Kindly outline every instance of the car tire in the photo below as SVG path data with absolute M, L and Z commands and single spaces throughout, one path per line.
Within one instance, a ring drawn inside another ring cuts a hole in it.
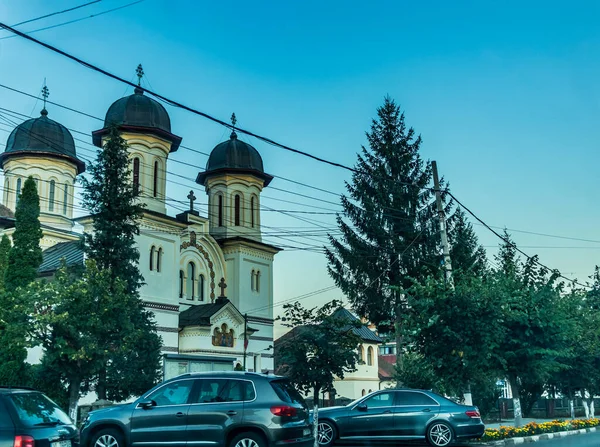
M 427 439 L 430 445 L 437 447 L 445 447 L 449 445 L 453 442 L 454 435 L 452 429 L 448 423 L 440 421 L 436 421 L 429 426 L 427 430 Z
M 328 420 L 318 421 L 318 431 L 317 429 L 318 437 L 318 444 L 322 447 L 328 447 L 334 444 L 334 443 L 337 438 L 337 430 L 334 424 Z
M 125 447 L 125 444 L 123 434 L 119 430 L 112 428 L 107 428 L 99 431 L 94 435 L 90 444 L 90 447 Z
M 230 442 L 228 447 L 267 447 L 267 444 L 265 438 L 259 434 L 254 432 L 244 432 L 235 436 Z

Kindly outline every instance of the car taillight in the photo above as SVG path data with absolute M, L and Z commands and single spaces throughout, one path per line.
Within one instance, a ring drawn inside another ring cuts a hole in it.
M 20 436 L 15 436 L 14 443 L 14 447 L 34 447 L 35 445 L 35 441 L 33 437 L 29 436 L 22 436 L 18 435 Z
M 297 409 L 293 407 L 289 406 L 275 406 L 270 408 L 270 410 L 273 415 L 277 416 L 288 417 L 292 417 L 297 415 Z
M 470 417 L 471 418 L 479 418 L 481 417 L 479 412 L 475 410 L 468 410 L 470 411 L 466 411 L 466 415 Z

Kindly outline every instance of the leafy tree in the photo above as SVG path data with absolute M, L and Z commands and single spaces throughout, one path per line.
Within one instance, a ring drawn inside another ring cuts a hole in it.
M 27 302 L 23 297 L 13 293 L 0 293 L 0 385 L 11 386 L 29 386 L 30 371 L 29 366 L 26 362 L 28 342 L 25 333 L 28 323 L 27 317 L 29 309 Z
M 5 289 L 4 285 L 6 284 L 4 280 L 8 266 L 9 253 L 12 247 L 9 237 L 5 233 L 0 241 L 0 292 L 3 292 Z
M 563 300 L 561 296 L 562 285 L 557 282 L 557 273 L 551 274 L 545 269 L 538 267 L 536 257 L 531 258 L 523 265 L 517 257 L 515 247 L 509 235 L 505 232 L 506 241 L 501 246 L 496 259 L 500 267 L 495 271 L 494 286 L 497 295 L 496 304 L 502 311 L 501 320 L 505 329 L 503 337 L 499 339 L 495 358 L 497 367 L 510 382 L 512 391 L 515 411 L 515 423 L 518 427 L 522 422 L 521 399 L 522 382 L 526 380 L 543 384 L 555 373 L 565 366 L 561 360 L 568 351 L 568 331 L 565 324 L 568 316 L 561 312 Z
M 39 220 L 40 209 L 36 183 L 31 176 L 25 182 L 15 210 L 15 230 L 13 234 L 13 246 L 9 253 L 4 282 L 7 290 L 12 291 L 19 287 L 26 286 L 37 278 L 37 270 L 42 262 L 42 251 L 40 247 L 40 240 L 43 236 Z
M 460 207 L 454 214 L 449 227 L 450 256 L 452 261 L 455 282 L 460 281 L 465 276 L 473 275 L 478 276 L 482 276 L 486 273 L 487 267 L 487 262 L 485 249 L 481 246 L 470 222 L 469 222 L 465 213 Z
M 422 138 L 415 136 L 414 129 L 406 127 L 404 115 L 392 99 L 386 98 L 382 107 L 377 110 L 377 117 L 372 123 L 371 130 L 367 135 L 369 149 L 363 147 L 350 183 L 346 183 L 347 195 L 340 197 L 344 216 L 338 216 L 337 221 L 341 234 L 341 238 L 329 237 L 332 248 L 326 248 L 329 274 L 346 295 L 357 313 L 377 325 L 382 332 L 395 332 L 399 363 L 401 367 L 404 344 L 404 327 L 406 317 L 407 291 L 412 285 L 413 279 L 439 273 L 441 264 L 437 218 L 431 189 L 432 171 L 430 162 L 423 160 L 419 154 Z
M 319 308 L 305 309 L 297 302 L 284 306 L 284 315 L 281 319 L 285 327 L 294 328 L 275 345 L 275 355 L 278 364 L 277 372 L 288 377 L 297 388 L 306 394 L 313 392 L 314 406 L 315 446 L 317 434 L 319 392 L 332 392 L 335 378 L 343 379 L 346 373 L 355 371 L 358 359 L 357 348 L 362 341 L 352 330 L 360 325 L 360 321 L 354 321 L 341 317 L 333 311 L 340 308 L 342 303 L 335 300 Z
M 135 238 L 139 233 L 139 223 L 144 207 L 139 203 L 140 191 L 131 182 L 127 145 L 116 127 L 112 127 L 105 144 L 96 161 L 90 168 L 91 180 L 83 179 L 83 203 L 93 216 L 93 232 L 85 235 L 85 250 L 88 258 L 95 261 L 98 269 L 112 271 L 113 287 L 118 288 L 121 280 L 124 284 L 126 300 L 120 303 L 119 311 L 107 319 L 97 335 L 104 352 L 103 366 L 98 375 L 96 390 L 100 399 L 112 398 L 123 399 L 155 382 L 159 368 L 160 339 L 156 333 L 156 327 L 151 314 L 144 309 L 139 297 L 139 288 L 144 281 L 138 267 L 139 255 Z

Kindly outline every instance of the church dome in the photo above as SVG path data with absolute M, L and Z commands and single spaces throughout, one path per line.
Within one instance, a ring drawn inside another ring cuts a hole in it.
M 93 132 L 93 138 L 94 144 L 100 147 L 102 135 L 106 134 L 111 125 L 116 125 L 123 131 L 127 131 L 135 133 L 150 133 L 166 139 L 172 143 L 171 153 L 177 150 L 181 141 L 180 137 L 176 136 L 171 133 L 171 123 L 170 118 L 165 108 L 157 101 L 145 95 L 143 88 L 138 86 L 132 95 L 117 100 L 110 106 L 106 114 L 103 129 L 98 131 Z
M 66 159 L 77 165 L 78 173 L 85 172 L 85 164 L 77 158 L 76 150 L 73 137 L 67 128 L 59 123 L 48 118 L 48 113 L 45 108 L 41 112 L 41 116 L 37 118 L 27 120 L 15 128 L 11 133 L 7 141 L 5 150 L 0 157 L 0 163 L 3 165 L 8 158 L 20 155 L 42 155 Z
M 198 174 L 197 183 L 203 184 L 206 178 L 217 174 L 228 173 L 245 173 L 254 175 L 264 180 L 267 187 L 273 177 L 265 173 L 264 171 L 262 158 L 257 150 L 249 144 L 239 140 L 234 130 L 231 135 L 230 139 L 219 144 L 212 150 L 207 163 L 205 171 Z

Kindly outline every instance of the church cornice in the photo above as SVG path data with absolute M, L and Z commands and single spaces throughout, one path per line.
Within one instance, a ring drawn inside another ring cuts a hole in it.
M 284 249 L 242 236 L 236 236 L 230 238 L 216 240 L 222 248 L 224 253 L 232 253 L 241 252 L 242 249 L 250 250 L 252 249 L 262 253 L 267 253 L 271 254 L 271 260 L 274 255 L 283 250 Z M 246 254 L 252 254 L 249 250 Z

